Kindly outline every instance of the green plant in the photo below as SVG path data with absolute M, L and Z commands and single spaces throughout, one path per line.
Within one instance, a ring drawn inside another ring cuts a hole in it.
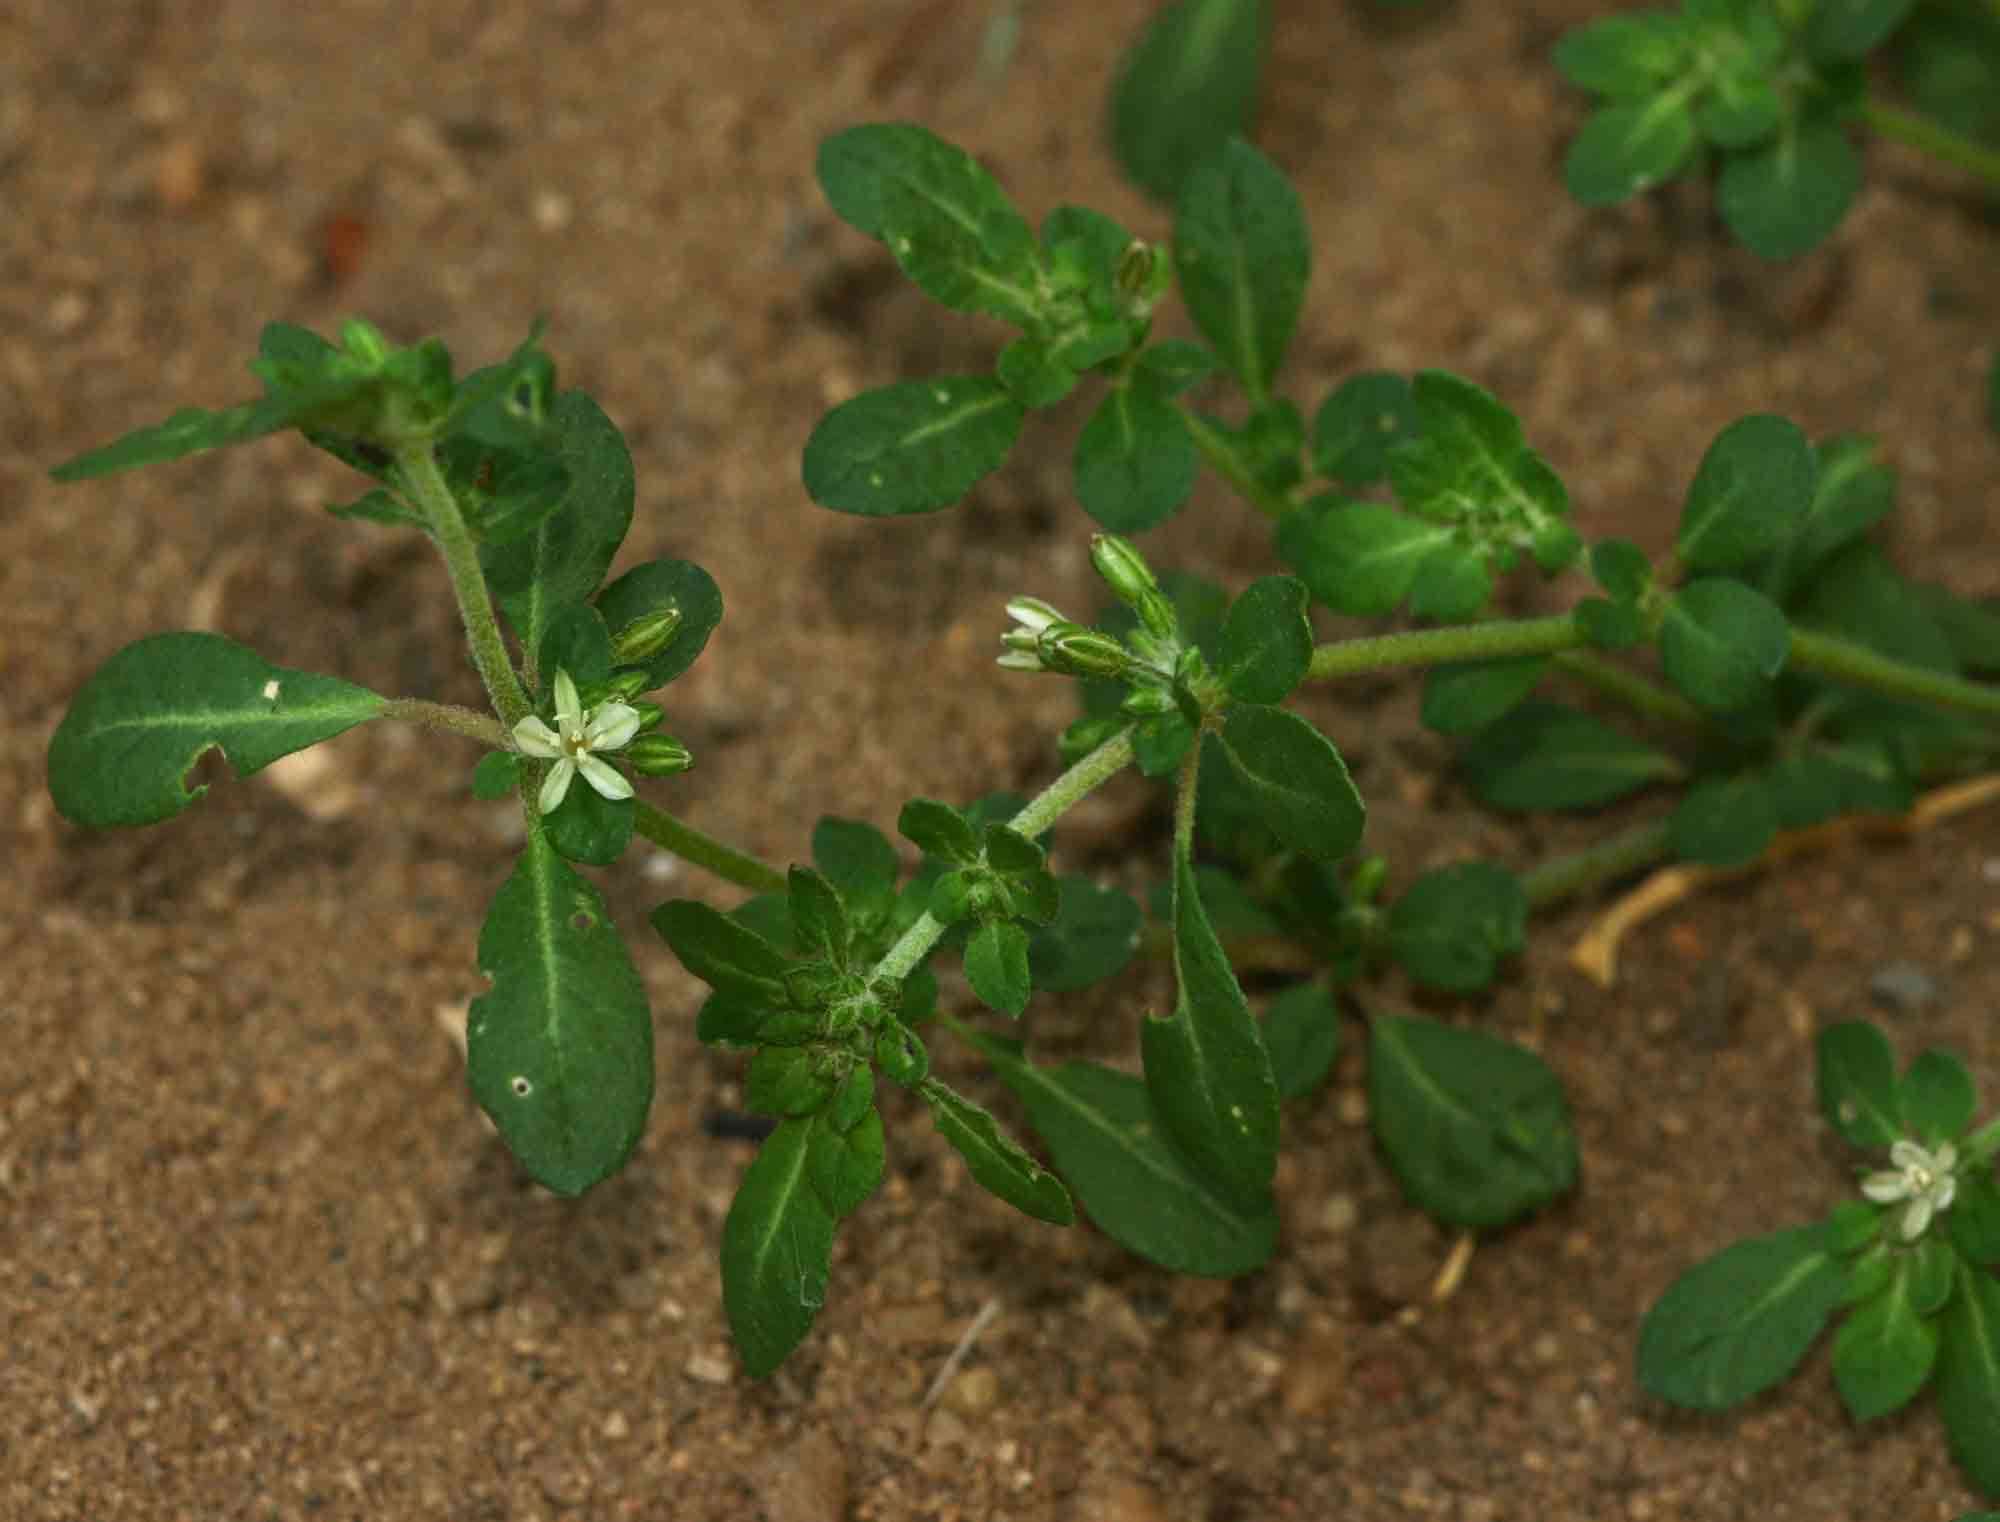
M 1825 1120 L 1852 1146 L 1886 1157 L 1887 1165 L 1860 1178 L 1863 1200 L 1846 1200 L 1824 1222 L 1738 1242 L 1679 1276 L 1644 1318 L 1638 1354 L 1639 1379 L 1650 1392 L 1677 1405 L 1708 1412 L 1732 1408 L 1790 1375 L 1839 1309 L 1847 1310 L 1833 1343 L 1833 1375 L 1854 1420 L 1872 1421 L 1901 1409 L 1933 1380 L 1953 1450 L 1974 1485 L 1991 1495 L 2000 1489 L 2000 1281 L 1989 1270 L 2000 1261 L 2000 1192 L 1993 1161 L 2000 1148 L 2000 1119 L 1972 1130 L 1978 1102 L 1973 1076 L 1956 1054 L 1936 1049 L 1922 1052 L 1899 1077 L 1888 1039 L 1872 1023 L 1854 1022 L 1828 1027 L 1818 1039 L 1818 1094 Z
M 2000 90 L 2000 8 L 1950 5 L 1917 7 L 1916 0 L 1685 0 L 1677 11 L 1645 10 L 1597 21 L 1568 33 L 1556 48 L 1555 64 L 1570 82 L 1599 97 L 1601 103 L 1569 148 L 1563 172 L 1570 191 L 1584 205 L 1611 205 L 1715 160 L 1717 209 L 1734 234 L 1757 253 L 1773 260 L 1794 257 L 1820 244 L 1839 224 L 1861 185 L 1861 161 L 1847 130 L 1852 120 L 1951 162 L 2000 188 L 2000 123 L 1989 103 Z M 1897 38 L 1910 86 L 1928 114 L 1916 116 L 1868 95 L 1865 59 Z
M 1676 555 L 1661 565 L 1616 540 L 1584 548 L 1559 478 L 1497 399 L 1448 373 L 1353 378 L 1306 417 L 1275 391 L 1311 259 L 1297 197 L 1276 167 L 1239 141 L 1188 177 L 1168 255 L 1092 211 L 1059 208 L 1036 235 L 971 157 L 914 126 L 864 126 L 827 141 L 819 171 L 832 203 L 936 299 L 1018 327 L 991 374 L 904 382 L 859 396 L 822 419 L 804 453 L 810 493 L 841 511 L 885 516 L 943 509 L 1007 456 L 1029 412 L 1089 382 L 1105 392 L 1076 449 L 1077 494 L 1101 526 L 1091 556 L 1114 606 L 1089 623 L 1026 594 L 1009 602 L 1002 665 L 1078 679 L 1086 712 L 1061 738 L 1067 768 L 1034 799 L 910 800 L 896 825 L 922 858 L 914 874 L 871 824 L 821 820 L 805 863 L 779 872 L 637 798 L 623 773 L 673 774 L 690 761 L 645 698 L 688 668 L 722 615 L 713 581 L 687 562 L 653 562 L 600 586 L 631 516 L 632 471 L 616 429 L 586 396 L 559 392 L 539 343 L 459 381 L 435 340 L 400 349 L 352 322 L 339 348 L 292 327 L 265 332 L 261 400 L 219 413 L 187 411 L 60 468 L 72 480 L 294 429 L 375 483 L 341 514 L 420 529 L 440 548 L 494 712 L 489 716 L 282 670 L 213 635 L 161 635 L 120 653 L 82 689 L 50 748 L 51 789 L 66 816 L 93 825 L 152 823 L 185 808 L 193 761 L 218 746 L 241 773 L 372 718 L 420 721 L 484 744 L 475 789 L 520 801 L 528 840 L 480 935 L 480 966 L 496 980 L 468 1019 L 471 1087 L 527 1170 L 574 1194 L 622 1165 L 642 1129 L 651 1085 L 651 1023 L 633 966 L 581 866 L 609 863 L 639 834 L 756 895 L 727 913 L 689 899 L 660 905 L 651 924 L 712 993 L 696 1018 L 702 1040 L 748 1053 L 747 1102 L 779 1122 L 744 1177 L 721 1244 L 726 1305 L 747 1366 L 768 1373 L 804 1338 L 826 1293 L 835 1227 L 871 1194 L 885 1166 L 877 1080 L 910 1090 L 983 1186 L 1039 1221 L 1070 1221 L 1074 1194 L 1111 1237 L 1175 1271 L 1222 1276 L 1252 1270 L 1274 1251 L 1279 1104 L 1317 1088 L 1338 1052 L 1337 991 L 1388 961 L 1447 992 L 1484 987 L 1521 943 L 1528 911 L 1670 853 L 1733 860 L 1762 829 L 1855 807 L 1897 807 L 1923 773 L 1990 753 L 2000 693 L 1961 674 L 2000 663 L 2000 637 L 1985 610 L 1903 580 L 1863 536 L 1890 507 L 1892 480 L 1860 440 L 1814 446 L 1779 417 L 1745 418 L 1711 444 L 1686 495 Z M 1500 807 L 1590 807 L 1662 780 L 1692 784 L 1673 818 L 1526 875 L 1471 861 L 1418 877 L 1391 899 L 1381 858 L 1354 859 L 1366 813 L 1335 742 L 1286 704 L 1300 686 L 1393 667 L 1434 667 L 1425 707 L 1438 726 L 1466 736 L 1466 774 Z M 1497 1037 L 1437 1020 L 1377 1013 L 1368 1025 L 1375 1136 L 1414 1201 L 1464 1228 L 1503 1225 L 1571 1187 L 1577 1151 L 1558 1078 L 1538 1057 Z M 1092 789 L 1129 765 L 1173 783 L 1174 832 L 1152 934 L 1176 976 L 1172 1008 L 1140 1022 L 1141 1076 L 1095 1062 L 1038 1065 L 1022 1042 L 941 1007 L 933 962 L 956 957 L 976 1000 L 1002 1017 L 1118 972 L 1142 939 L 1143 911 L 1126 894 L 1052 872 L 1047 834 Z M 1127 536 L 1178 511 L 1203 460 L 1274 523 L 1277 550 L 1299 574 L 1265 576 L 1233 598 L 1191 577 L 1159 578 Z M 961 1039 L 1016 1096 L 1056 1168 L 1051 1172 L 929 1068 L 931 1041 Z M 1548 577 L 1587 566 L 1597 590 L 1556 618 L 1484 618 L 1499 578 L 1529 559 Z M 1230 948 L 1291 941 L 1313 970 L 1256 1013 Z M 1315 644 L 1311 602 L 1349 613 L 1411 612 L 1449 625 Z M 1572 681 L 1677 737 L 1655 743 L 1533 694 L 1546 677 Z M 1205 343 L 1153 340 L 1153 310 L 1176 287 Z M 1236 420 L 1194 410 L 1193 386 L 1227 377 L 1246 403 Z M 1386 479 L 1394 500 L 1355 501 L 1357 485 Z M 1653 650 L 1664 681 L 1628 658 Z

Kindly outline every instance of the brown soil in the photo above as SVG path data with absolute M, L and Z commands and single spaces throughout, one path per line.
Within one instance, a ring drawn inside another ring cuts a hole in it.
M 779 1377 L 752 1385 L 732 1365 L 714 1265 L 720 1223 L 747 1152 L 699 1123 L 737 1098 L 737 1067 L 692 1040 L 697 988 L 641 923 L 663 894 L 712 889 L 640 854 L 604 879 L 656 999 L 661 1098 L 630 1170 L 574 1204 L 526 1186 L 472 1106 L 448 1029 L 475 991 L 474 936 L 510 858 L 504 810 L 468 799 L 460 745 L 376 726 L 144 834 L 85 835 L 53 815 L 42 758 L 63 705 L 94 665 L 141 634 L 197 624 L 386 692 L 477 698 L 437 568 L 410 539 L 325 517 L 350 484 L 302 446 L 280 443 L 88 487 L 52 488 L 49 463 L 179 404 L 237 399 L 261 323 L 368 313 L 401 339 L 440 331 L 468 365 L 502 354 L 542 312 L 563 367 L 630 432 L 644 509 L 626 559 L 681 554 L 712 570 L 730 613 L 670 710 L 702 764 L 659 795 L 700 825 L 783 862 L 827 811 L 889 824 L 907 795 L 968 796 L 1045 780 L 1069 695 L 993 667 L 1001 600 L 1019 590 L 1089 607 L 1083 519 L 1063 485 L 1076 413 L 1036 425 L 1016 459 L 957 513 L 882 526 L 811 508 L 795 462 L 819 413 L 867 384 L 985 364 L 997 334 L 938 313 L 822 205 L 811 176 L 818 139 L 863 118 L 915 118 L 977 150 L 1035 216 L 1067 199 L 1165 230 L 1113 171 L 1098 130 L 1110 70 L 1147 0 L 1031 7 L 1003 72 L 978 67 L 992 0 L 723 6 L 524 0 L 274 5 L 261 0 L 18 0 L 0 12 L 1 731 L 12 817 L 0 903 L 8 992 L 0 1004 L 0 1514 L 10 1519 L 1200 1519 L 1951 1519 L 1970 1504 L 1930 1407 L 1860 1432 L 1842 1414 L 1821 1353 L 1794 1383 L 1727 1420 L 1681 1418 L 1639 1394 L 1630 1371 L 1637 1318 L 1675 1273 L 1733 1238 L 1813 1217 L 1843 1195 L 1848 1164 L 1811 1105 L 1810 1040 L 1821 1023 L 1869 1012 L 1872 974 L 1903 958 L 1937 979 L 1942 996 L 1890 1020 L 1902 1048 L 1951 1042 L 2000 1090 L 2000 827 L 1990 812 L 1902 843 L 1856 842 L 1699 899 L 1642 934 L 1609 995 L 1563 964 L 1581 914 L 1549 926 L 1500 992 L 1460 1013 L 1539 1046 L 1570 1085 L 1588 1172 L 1575 1199 L 1481 1246 L 1455 1299 L 1415 1307 L 1451 1244 L 1401 1203 L 1362 1127 L 1358 1067 L 1290 1115 L 1281 1252 L 1240 1283 L 1173 1281 L 1091 1231 L 1036 1228 L 979 1193 L 910 1104 L 890 1101 L 891 1178 L 843 1234 L 819 1329 Z M 1352 368 L 1446 365 L 1497 389 L 1569 481 L 1583 527 L 1663 547 L 1699 451 L 1722 423 L 1754 409 L 1881 435 L 1904 480 L 1898 552 L 1964 594 L 2000 594 L 2000 448 L 1977 424 L 1976 378 L 2000 321 L 1994 242 L 1949 174 L 1875 146 L 1863 201 L 1827 252 L 1777 273 L 1709 238 L 1698 195 L 1590 216 L 1561 193 L 1558 154 L 1579 113 L 1545 63 L 1560 28 L 1607 5 L 1536 0 L 1379 30 L 1353 5 L 1282 3 L 1262 142 L 1303 187 L 1319 257 L 1290 384 L 1308 403 Z M 1315 710 L 1353 756 L 1399 875 L 1473 851 L 1524 864 L 1578 834 L 1483 817 L 1446 781 L 1400 681 L 1331 695 Z M 1264 526 L 1212 486 L 1148 551 L 1238 586 L 1272 565 Z M 1038 1001 L 1027 1020 L 1038 1052 L 1123 1054 L 1160 976 L 1141 970 L 1092 1000 Z M 1083 821 L 1093 869 L 1119 859 L 1136 783 Z M 948 1352 L 989 1300 L 999 1309 L 940 1405 L 919 1404 Z M 949 1055 L 946 1070 L 1013 1115 L 995 1086 Z

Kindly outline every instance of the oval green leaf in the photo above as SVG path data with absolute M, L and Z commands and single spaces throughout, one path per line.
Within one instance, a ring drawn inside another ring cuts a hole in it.
M 1193 169 L 1246 127 L 1255 104 L 1268 35 L 1267 0 L 1175 0 L 1160 10 L 1122 59 L 1111 102 L 1110 137 L 1119 165 L 1134 182 L 1159 200 L 1173 201 Z
M 248 776 L 277 760 L 378 716 L 386 699 L 339 679 L 273 666 L 248 648 L 214 634 L 185 632 L 154 636 L 121 649 L 83 685 L 51 740 L 48 759 L 50 792 L 62 815 L 80 824 L 102 827 L 150 824 L 174 817 L 208 789 L 184 785 L 202 754 L 220 748 L 237 777 Z
M 1286 710 L 1254 703 L 1239 703 L 1229 708 L 1222 730 L 1212 737 L 1240 780 L 1264 824 L 1291 848 L 1322 861 L 1338 860 L 1359 843 L 1365 824 L 1365 806 L 1336 748 L 1307 721 Z
M 1299 196 L 1281 171 L 1253 147 L 1237 137 L 1192 170 L 1181 190 L 1175 215 L 1174 256 L 1182 297 L 1199 331 L 1244 384 L 1254 401 L 1263 398 L 1291 339 L 1310 273 L 1310 237 Z
M 751 1377 L 762 1378 L 775 1371 L 805 1336 L 825 1299 L 836 1220 L 810 1181 L 808 1167 L 817 1120 L 809 1117 L 784 1120 L 764 1143 L 741 1181 L 724 1226 L 721 1259 L 725 1309 L 739 1353 Z
M 1025 412 L 1001 382 L 988 376 L 962 376 L 900 383 L 866 392 L 831 410 L 811 433 L 803 457 L 803 484 L 816 502 L 833 510 L 864 516 L 896 516 L 932 512 L 956 504 L 975 483 L 1003 463 L 1019 433 Z
M 1849 1020 L 1823 1029 L 1816 1041 L 1816 1087 L 1821 1110 L 1830 1125 L 1853 1146 L 1871 1150 L 1885 1150 L 1904 1134 L 1894 1052 L 1885 1034 L 1871 1022 Z
M 1661 665 L 1669 680 L 1693 701 L 1717 713 L 1749 708 L 1768 694 L 1772 680 L 1784 666 L 1791 645 L 1790 627 L 1782 611 L 1753 588 L 1734 580 L 1711 576 L 1683 586 L 1667 606 L 1659 631 Z
M 1138 533 L 1170 518 L 1188 499 L 1197 477 L 1197 452 L 1182 415 L 1156 383 L 1138 373 L 1109 390 L 1079 436 L 1072 465 L 1079 501 L 1097 523 L 1115 533 Z
M 1777 415 L 1761 414 L 1744 417 L 1722 429 L 1706 452 L 1687 495 L 1677 536 L 1677 554 L 1691 569 L 1707 572 L 1735 571 L 1776 546 L 1796 529 L 1813 505 L 1817 466 L 1811 445 L 1797 426 Z

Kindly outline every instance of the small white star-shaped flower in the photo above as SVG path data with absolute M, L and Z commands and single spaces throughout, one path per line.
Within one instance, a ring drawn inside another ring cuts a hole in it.
M 516 725 L 512 735 L 522 754 L 554 762 L 539 792 L 538 810 L 546 815 L 560 806 L 574 777 L 580 772 L 593 789 L 608 800 L 622 800 L 634 795 L 631 782 L 599 757 L 599 753 L 620 750 L 636 736 L 641 723 L 641 713 L 626 703 L 611 700 L 584 713 L 575 685 L 565 670 L 558 669 L 555 676 L 556 729 L 534 715 L 523 719 Z
M 1860 1186 L 1865 1197 L 1881 1205 L 1905 1201 L 1899 1230 L 1905 1241 L 1914 1241 L 1925 1233 L 1935 1215 L 1948 1208 L 1956 1195 L 1956 1149 L 1949 1143 L 1942 1144 L 1934 1154 L 1910 1140 L 1899 1140 L 1890 1148 L 1891 1169 L 1867 1174 Z

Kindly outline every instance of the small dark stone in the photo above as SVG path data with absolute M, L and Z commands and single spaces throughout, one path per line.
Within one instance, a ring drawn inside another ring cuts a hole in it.
M 1912 1013 L 1928 1007 L 1937 1001 L 1939 993 L 1937 980 L 1923 968 L 1910 961 L 1896 961 L 1883 966 L 1870 980 L 1869 993 L 1879 1006 L 1896 1013 Z

